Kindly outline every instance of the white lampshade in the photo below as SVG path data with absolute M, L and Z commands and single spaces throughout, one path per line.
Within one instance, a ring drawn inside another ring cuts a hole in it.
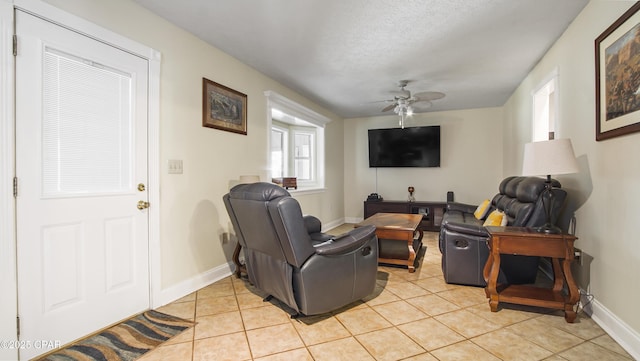
M 260 182 L 260 179 L 258 175 L 241 175 L 239 178 L 239 182 L 242 184 L 247 184 Z
M 579 169 L 574 153 L 570 139 L 556 139 L 552 140 L 535 142 L 525 144 L 522 175 L 527 176 L 542 176 L 578 173 Z

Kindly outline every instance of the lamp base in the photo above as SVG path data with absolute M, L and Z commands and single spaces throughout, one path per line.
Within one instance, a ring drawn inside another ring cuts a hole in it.
M 555 198 L 552 185 L 551 176 L 547 174 L 547 179 L 545 183 L 545 188 L 541 195 L 543 205 L 545 212 L 546 220 L 545 224 L 539 227 L 532 228 L 539 233 L 552 234 L 558 234 L 563 233 L 561 229 L 552 223 L 551 213 L 554 208 Z
M 545 223 L 545 224 L 539 227 L 534 227 L 533 230 L 539 233 L 554 234 L 558 234 L 562 233 L 562 229 L 553 224 L 549 223 Z

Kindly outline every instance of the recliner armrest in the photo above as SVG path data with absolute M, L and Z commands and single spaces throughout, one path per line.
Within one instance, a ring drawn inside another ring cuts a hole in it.
M 446 210 L 449 211 L 458 211 L 466 213 L 474 213 L 478 206 L 477 205 L 473 205 L 455 202 L 448 202 L 447 205 Z
M 316 254 L 323 255 L 340 255 L 348 253 L 358 249 L 371 240 L 371 238 L 375 237 L 375 226 L 370 225 L 357 228 L 355 228 L 351 231 L 338 236 L 334 239 L 316 246 Z
M 316 233 L 320 233 L 321 231 L 321 222 L 317 217 L 310 215 L 304 215 L 303 218 L 306 230 L 310 234 Z
M 462 234 L 466 234 L 483 237 L 488 237 L 489 235 L 485 227 L 481 225 L 477 224 L 473 224 L 454 222 L 449 222 L 442 226 L 449 230 L 454 231 Z

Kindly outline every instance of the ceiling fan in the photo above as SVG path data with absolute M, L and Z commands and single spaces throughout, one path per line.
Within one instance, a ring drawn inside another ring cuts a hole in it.
M 384 108 L 381 112 L 386 112 L 392 110 L 400 116 L 399 125 L 403 128 L 406 117 L 412 115 L 415 108 L 419 109 L 423 108 L 427 108 L 431 106 L 433 100 L 437 100 L 443 98 L 446 94 L 439 92 L 428 91 L 426 92 L 420 92 L 412 95 L 410 91 L 405 89 L 405 88 L 409 82 L 408 80 L 401 80 L 397 83 L 400 90 L 392 92 L 394 95 L 394 99 L 384 100 L 384 102 L 389 102 L 393 103 Z

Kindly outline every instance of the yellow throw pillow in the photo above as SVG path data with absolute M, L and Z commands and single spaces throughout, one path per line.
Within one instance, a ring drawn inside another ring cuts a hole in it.
M 486 199 L 478 206 L 474 213 L 475 218 L 479 220 L 482 220 L 487 214 L 490 208 L 490 200 Z
M 508 220 L 506 214 L 498 210 L 493 210 L 489 215 L 483 225 L 484 226 L 506 226 Z

